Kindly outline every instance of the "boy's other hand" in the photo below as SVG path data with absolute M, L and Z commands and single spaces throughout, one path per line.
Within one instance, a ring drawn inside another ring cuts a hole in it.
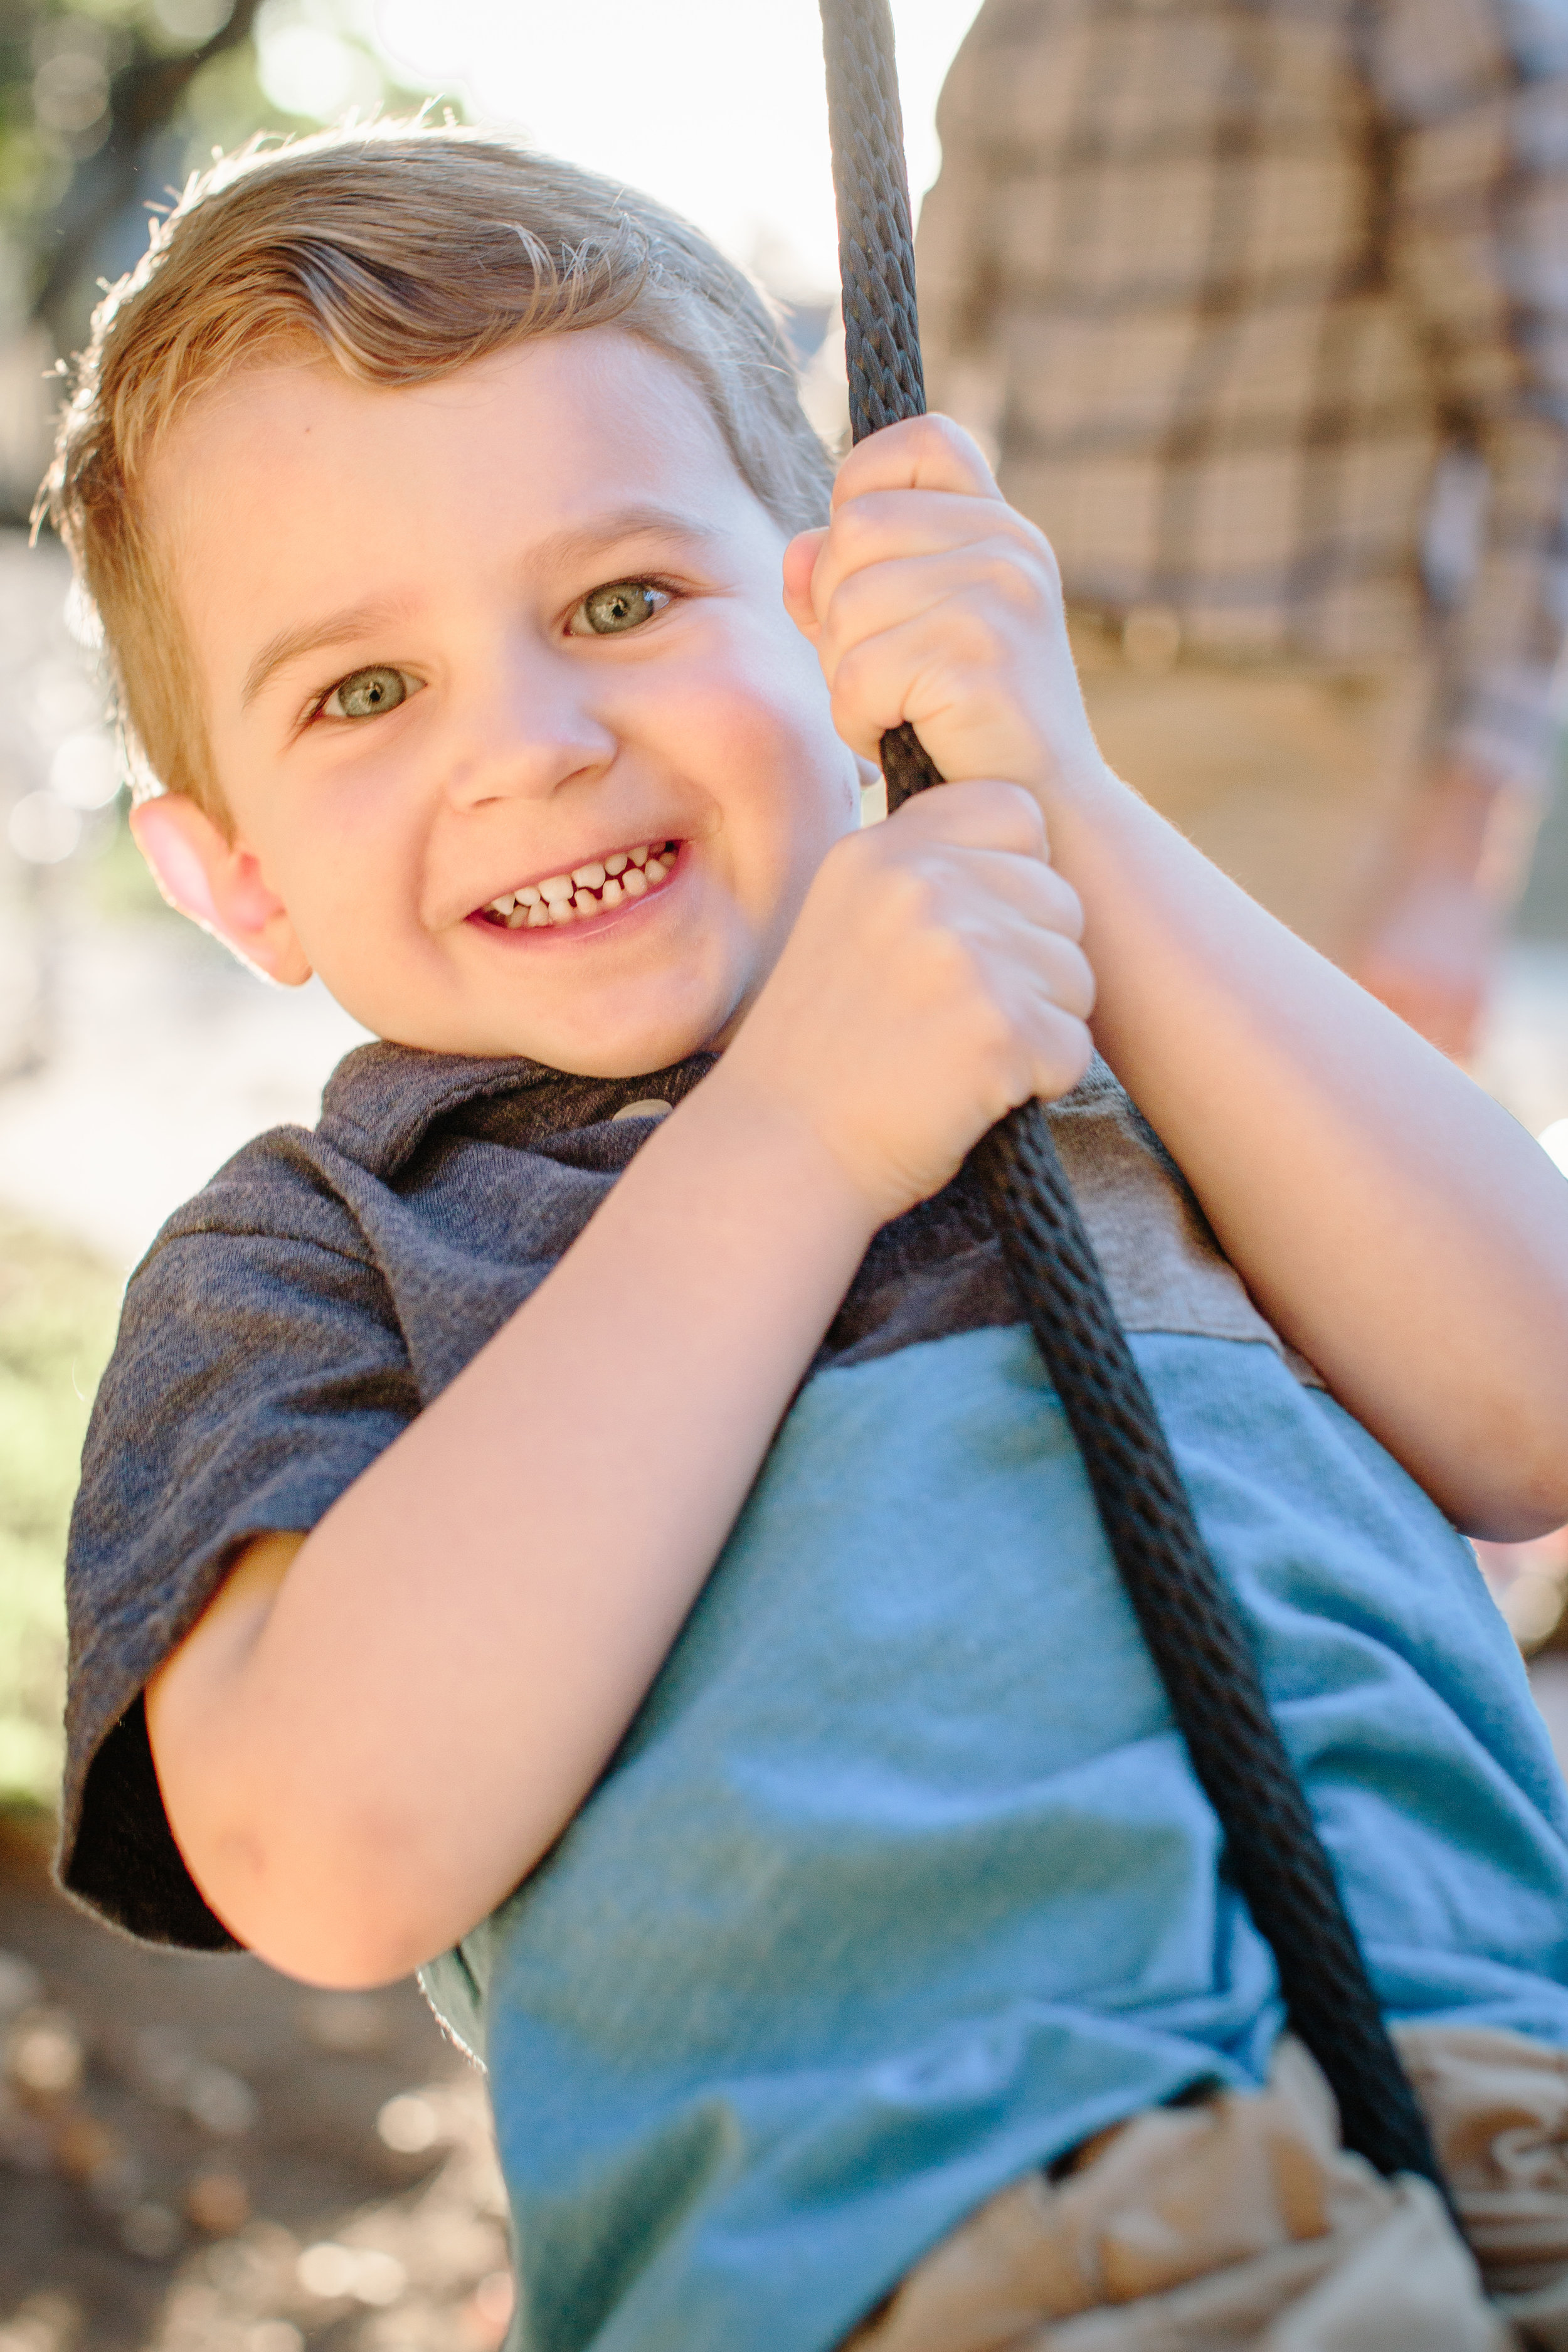
M 1078 1083 L 1093 1053 L 1087 1024 L 1096 991 L 1081 946 L 1082 912 L 1075 891 L 1047 861 L 1044 819 L 1031 794 L 1013 783 L 979 780 L 949 785 L 908 803 L 892 819 L 839 841 L 819 867 L 781 958 L 709 1085 L 748 1099 L 771 1118 L 783 1112 L 824 1147 L 878 1225 L 942 1188 L 990 1125 L 1028 1097 L 1054 1097 Z
M 830 525 L 798 536 L 785 551 L 784 593 L 787 608 L 823 661 L 837 730 L 856 751 L 876 761 L 881 734 L 907 719 L 946 779 L 1003 778 L 1026 786 L 1050 814 L 1076 787 L 1103 780 L 1107 773 L 1085 713 L 1068 640 L 1058 566 L 1045 536 L 1006 504 L 973 440 L 947 418 L 926 415 L 879 431 L 853 448 L 837 474 Z

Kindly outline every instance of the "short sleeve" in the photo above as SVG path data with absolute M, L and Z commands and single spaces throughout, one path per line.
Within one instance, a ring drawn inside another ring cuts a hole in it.
M 149 1748 L 141 1694 L 149 1676 L 190 1630 L 245 1540 L 267 1532 L 307 1531 L 414 1418 L 419 1402 L 388 1287 L 353 1215 L 309 1164 L 306 1139 L 276 1137 L 251 1150 L 166 1227 L 129 1286 L 118 1341 L 92 1412 L 66 1564 L 70 1640 L 66 1773 L 58 1872 L 62 1886 L 107 1919 L 147 1940 L 218 1950 L 235 1944 L 190 1879 L 168 1826 Z

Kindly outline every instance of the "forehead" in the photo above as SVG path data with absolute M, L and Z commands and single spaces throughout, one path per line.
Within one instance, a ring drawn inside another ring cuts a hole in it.
M 314 588 L 331 590 L 336 576 L 437 560 L 441 550 L 465 547 L 477 564 L 504 548 L 508 562 L 611 512 L 651 503 L 705 530 L 752 531 L 768 520 L 739 474 L 699 387 L 673 360 L 620 329 L 598 328 L 541 338 L 490 355 L 428 383 L 391 388 L 357 383 L 327 360 L 286 355 L 246 368 L 197 396 L 163 438 L 147 469 L 141 493 L 153 538 L 173 561 L 186 611 L 200 635 L 203 604 L 246 573 L 247 601 L 310 570 Z

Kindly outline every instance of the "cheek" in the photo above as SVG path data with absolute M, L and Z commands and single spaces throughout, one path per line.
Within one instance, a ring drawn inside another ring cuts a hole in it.
M 290 796 L 293 821 L 279 828 L 279 887 L 308 953 L 324 975 L 361 961 L 377 939 L 398 940 L 418 912 L 418 871 L 412 845 L 397 821 L 398 797 L 380 783 L 313 779 L 311 788 Z
M 713 693 L 711 672 L 705 691 L 695 696 L 689 718 L 694 729 L 712 728 L 714 751 L 724 761 L 729 789 L 749 803 L 763 798 L 782 815 L 789 808 L 798 827 L 812 806 L 858 819 L 858 779 L 852 757 L 833 726 L 829 696 L 816 653 L 788 623 L 782 628 L 762 625 L 739 633 L 726 650 L 721 693 Z

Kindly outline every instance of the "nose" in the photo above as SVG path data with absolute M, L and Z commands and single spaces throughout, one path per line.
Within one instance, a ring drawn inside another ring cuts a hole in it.
M 447 761 L 446 796 L 455 809 L 466 811 L 509 800 L 546 800 L 564 784 L 603 772 L 615 759 L 618 738 L 593 706 L 592 679 L 568 659 L 552 658 L 547 649 L 517 644 L 500 647 L 472 683 Z

